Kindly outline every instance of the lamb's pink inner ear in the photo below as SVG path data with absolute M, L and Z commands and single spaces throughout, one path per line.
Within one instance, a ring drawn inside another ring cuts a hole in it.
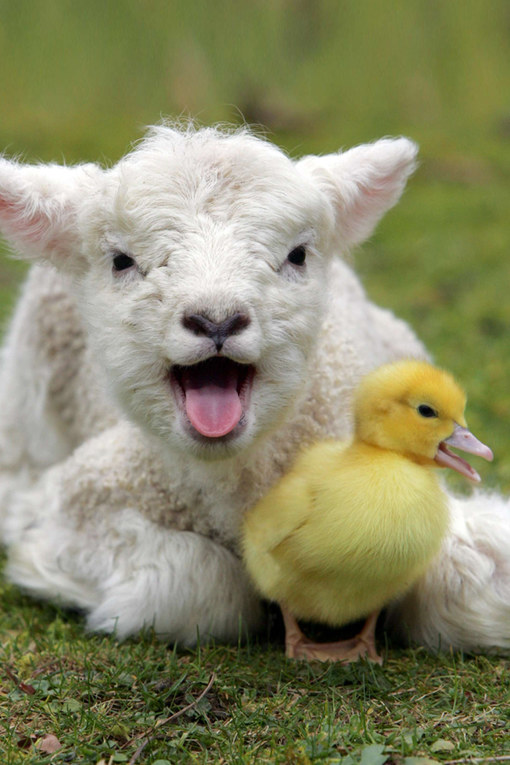
M 370 236 L 380 219 L 400 198 L 408 177 L 414 171 L 417 148 L 413 141 L 403 138 L 382 139 L 373 143 L 359 146 L 342 153 L 316 157 L 306 157 L 298 162 L 298 166 L 311 175 L 329 199 L 336 213 L 337 223 L 340 245 L 347 247 L 359 244 Z
M 47 215 L 39 211 L 26 212 L 22 204 L 0 196 L 0 222 L 7 236 L 11 236 L 29 244 L 37 242 L 47 234 L 50 224 Z
M 4 214 L 9 215 L 15 210 L 15 206 L 12 201 L 10 201 L 4 197 L 0 195 L 0 215 Z
M 0 197 L 0 222 L 3 228 L 7 233 L 15 230 L 20 231 L 21 227 L 19 223 L 19 219 L 21 216 L 21 210 L 20 205 L 4 195 Z
M 81 254 L 81 242 L 77 225 L 78 212 L 84 199 L 91 198 L 100 185 L 104 170 L 93 164 L 72 166 L 44 165 L 26 165 L 0 157 L 0 232 L 20 256 L 27 260 L 48 262 L 69 273 L 80 273 L 86 265 L 86 261 Z

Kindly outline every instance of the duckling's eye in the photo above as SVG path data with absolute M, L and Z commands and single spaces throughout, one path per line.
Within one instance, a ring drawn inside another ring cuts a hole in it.
M 119 272 L 124 271 L 131 268 L 136 265 L 134 259 L 128 255 L 122 252 L 117 252 L 114 256 L 112 261 L 113 265 L 113 272 Z
M 306 249 L 304 245 L 300 245 L 292 250 L 287 256 L 287 260 L 292 264 L 296 266 L 303 266 L 305 262 L 306 256 Z
M 434 418 L 438 416 L 438 412 L 428 405 L 422 404 L 417 407 L 418 412 L 422 417 L 429 418 Z

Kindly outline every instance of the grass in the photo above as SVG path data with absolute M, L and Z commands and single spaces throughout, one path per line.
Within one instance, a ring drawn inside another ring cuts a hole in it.
M 383 668 L 364 662 L 348 667 L 286 662 L 280 646 L 264 641 L 245 646 L 207 646 L 192 652 L 179 653 L 155 641 L 150 634 L 120 645 L 108 637 L 84 635 L 79 619 L 30 601 L 8 586 L 3 586 L 2 675 L 0 682 L 0 718 L 4 731 L 0 741 L 1 763 L 77 762 L 82 763 L 228 763 L 282 763 L 300 765 L 319 762 L 415 765 L 432 761 L 448 763 L 510 755 L 508 729 L 510 718 L 509 660 L 449 654 L 431 656 L 420 648 L 402 650 L 392 646 Z M 55 736 L 62 746 L 56 753 L 44 755 L 39 748 L 47 735 Z
M 4 107 L 0 124 L 0 143 L 11 154 L 21 153 L 28 159 L 67 161 L 117 159 L 140 133 L 141 126 L 158 120 L 161 114 L 193 113 L 207 123 L 216 120 L 264 122 L 276 141 L 292 154 L 329 151 L 387 134 L 408 134 L 421 144 L 421 165 L 397 209 L 387 216 L 371 240 L 351 256 L 371 296 L 412 323 L 438 361 L 459 376 L 468 391 L 468 424 L 495 451 L 495 464 L 479 466 L 486 486 L 510 491 L 509 387 L 510 253 L 508 189 L 510 185 L 510 63 L 508 59 L 509 9 L 506 1 L 358 0 L 255 0 L 249 3 L 207 2 L 71 0 L 0 0 L 0 90 Z M 385 666 L 327 667 L 286 662 L 276 629 L 265 639 L 243 646 L 206 646 L 194 652 L 176 652 L 147 635 L 120 645 L 112 638 L 86 635 L 81 618 L 30 600 L 3 582 L 0 631 L 0 762 L 5 763 L 201 763 L 329 763 L 389 765 L 510 761 L 509 721 L 510 697 L 508 658 L 439 654 L 387 644 Z M 0 261 L 0 320 L 5 322 L 13 306 L 25 266 L 3 257 Z M 52 735 L 63 745 L 57 752 L 44 753 Z

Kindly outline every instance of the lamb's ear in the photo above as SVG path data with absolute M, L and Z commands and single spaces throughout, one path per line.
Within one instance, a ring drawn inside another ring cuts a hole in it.
M 0 158 L 0 232 L 23 259 L 47 261 L 68 272 L 80 272 L 82 265 L 81 244 L 77 224 L 78 212 L 84 200 L 99 188 L 98 178 L 103 172 L 98 166 L 90 164 L 71 167 L 52 165 L 26 165 Z
M 349 247 L 360 243 L 370 235 L 385 212 L 397 202 L 403 192 L 408 176 L 415 170 L 416 163 L 417 145 L 405 138 L 382 139 L 371 144 L 361 145 L 342 153 L 323 156 L 307 156 L 298 162 L 298 167 L 311 175 L 329 197 L 335 209 L 340 240 L 344 246 Z

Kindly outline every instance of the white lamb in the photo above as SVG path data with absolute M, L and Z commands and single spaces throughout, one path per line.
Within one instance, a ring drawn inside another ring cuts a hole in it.
M 276 147 L 248 132 L 159 126 L 114 167 L 23 165 L 0 158 L 0 227 L 8 241 L 27 258 L 41 262 L 32 268 L 6 339 L 0 382 L 0 522 L 8 552 L 7 575 L 28 592 L 85 609 L 90 629 L 115 632 L 122 638 L 150 625 L 166 639 L 192 645 L 199 635 L 231 640 L 260 622 L 260 607 L 246 579 L 236 553 L 240 517 L 280 476 L 302 446 L 316 439 L 349 434 L 351 393 L 361 375 L 376 365 L 397 357 L 426 355 L 423 347 L 404 323 L 369 302 L 351 269 L 338 256 L 370 235 L 381 216 L 397 201 L 414 166 L 416 148 L 410 141 L 385 139 L 338 154 L 292 161 Z M 465 649 L 510 649 L 510 519 L 507 502 L 500 498 L 478 494 L 468 501 L 451 499 L 452 529 L 441 555 L 426 576 L 390 617 L 399 632 L 432 648 L 449 645 Z

